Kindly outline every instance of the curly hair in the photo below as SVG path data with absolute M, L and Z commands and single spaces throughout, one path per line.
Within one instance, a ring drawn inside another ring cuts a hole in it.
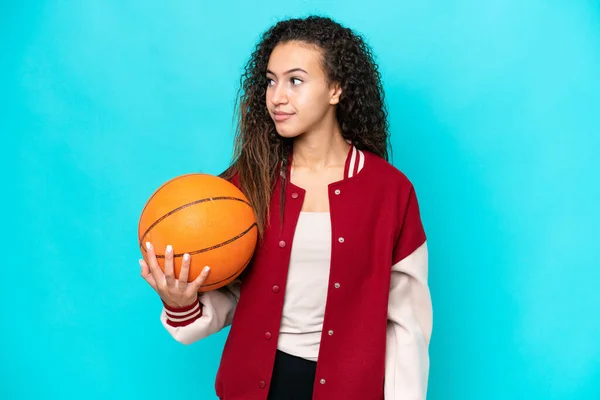
M 299 42 L 320 49 L 322 55 L 321 64 L 329 83 L 336 82 L 341 85 L 342 93 L 336 108 L 336 116 L 344 139 L 351 141 L 358 149 L 367 150 L 388 160 L 389 127 L 380 72 L 369 47 L 361 36 L 327 17 L 310 16 L 305 18 L 290 19 L 279 22 L 263 33 L 244 69 L 235 105 L 236 110 L 235 117 L 237 121 L 233 160 L 229 168 L 220 175 L 228 180 L 237 173 L 241 189 L 248 198 L 255 212 L 260 238 L 269 220 L 269 207 L 274 186 L 279 176 L 285 181 L 292 140 L 279 136 L 267 109 L 266 92 L 268 84 L 266 73 L 270 55 L 278 44 L 289 42 Z M 283 195 L 281 209 L 283 215 Z

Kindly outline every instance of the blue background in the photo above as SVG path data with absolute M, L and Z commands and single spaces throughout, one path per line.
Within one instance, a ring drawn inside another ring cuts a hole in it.
M 138 274 L 137 219 L 147 198 L 164 180 L 193 171 L 220 173 L 231 157 L 233 102 L 242 68 L 261 32 L 279 19 L 316 12 L 330 16 L 364 34 L 374 50 L 383 74 L 393 133 L 394 164 L 408 175 L 417 189 L 430 246 L 430 283 L 434 304 L 429 400 L 546 399 L 600 399 L 600 257 L 599 253 L 600 195 L 598 151 L 600 147 L 600 6 L 598 1 L 495 0 L 491 1 L 293 1 L 112 1 L 3 1 L 0 16 L 0 37 L 3 239 L 5 257 L 0 284 L 0 395 L 1 399 L 214 398 L 213 382 L 227 330 L 186 348 L 172 339 L 159 323 L 160 300 Z

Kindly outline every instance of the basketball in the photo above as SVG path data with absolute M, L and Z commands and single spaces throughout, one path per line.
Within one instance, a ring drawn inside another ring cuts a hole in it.
M 148 262 L 145 245 L 148 241 L 153 244 L 159 265 L 164 272 L 165 250 L 167 245 L 172 245 L 175 277 L 179 277 L 184 253 L 190 254 L 190 267 L 188 282 L 193 281 L 206 265 L 211 267 L 210 273 L 199 291 L 204 292 L 217 289 L 228 284 L 241 274 L 252 258 L 258 237 L 258 230 L 253 210 L 244 194 L 233 184 L 222 178 L 207 174 L 194 173 L 180 176 L 169 180 L 156 190 L 145 204 L 139 220 L 138 229 L 139 246 L 144 258 Z

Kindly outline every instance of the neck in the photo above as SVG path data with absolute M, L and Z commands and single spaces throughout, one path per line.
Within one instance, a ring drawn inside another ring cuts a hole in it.
M 326 124 L 310 132 L 307 132 L 296 138 L 293 143 L 293 166 L 298 167 L 303 167 L 315 170 L 337 166 L 344 166 L 350 146 L 343 138 L 339 124 L 334 118 L 335 122 Z

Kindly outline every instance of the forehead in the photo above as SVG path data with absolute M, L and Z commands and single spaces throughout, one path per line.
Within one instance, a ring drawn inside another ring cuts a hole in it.
M 287 71 L 296 68 L 301 68 L 307 71 L 309 75 L 322 75 L 321 59 L 322 55 L 321 51 L 317 48 L 313 46 L 298 42 L 288 42 L 279 44 L 274 48 L 270 56 L 267 68 L 271 71 L 278 75 L 284 74 Z

